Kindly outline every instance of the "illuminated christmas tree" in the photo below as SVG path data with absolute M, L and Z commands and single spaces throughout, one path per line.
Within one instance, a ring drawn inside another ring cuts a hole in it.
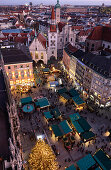
M 57 170 L 58 168 L 58 163 L 56 162 L 56 158 L 51 149 L 49 145 L 44 142 L 43 140 L 39 139 L 34 147 L 31 152 L 29 156 L 29 161 L 28 159 L 29 165 L 31 170 Z

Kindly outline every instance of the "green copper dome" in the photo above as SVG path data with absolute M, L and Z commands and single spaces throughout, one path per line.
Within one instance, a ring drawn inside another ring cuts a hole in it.
M 56 3 L 55 8 L 61 8 L 60 3 L 59 5 L 59 0 L 57 0 L 57 5 Z

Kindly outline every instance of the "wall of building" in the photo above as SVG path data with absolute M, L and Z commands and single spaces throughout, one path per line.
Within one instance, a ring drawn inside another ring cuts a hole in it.
M 31 85 L 31 81 L 32 82 L 34 81 L 33 72 L 33 67 L 32 62 L 25 62 L 27 63 L 23 63 L 15 64 L 5 65 L 5 70 L 9 79 L 10 83 L 11 86 L 18 85 Z
M 39 39 L 34 39 L 34 40 L 31 44 L 29 48 L 32 58 L 36 63 L 40 60 L 41 60 L 45 63 L 43 64 L 47 64 L 47 49 L 44 47 L 43 46 L 40 41 L 37 40 Z
M 98 50 L 98 47 L 99 49 L 102 45 L 102 41 L 100 40 L 96 40 L 98 41 L 86 39 L 86 51 L 94 51 Z

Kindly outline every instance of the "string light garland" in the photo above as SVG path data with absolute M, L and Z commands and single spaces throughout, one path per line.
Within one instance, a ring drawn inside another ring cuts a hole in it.
M 39 139 L 34 147 L 31 151 L 30 155 L 29 156 L 29 161 L 28 159 L 29 165 L 31 170 L 57 170 L 58 168 L 58 163 L 56 162 L 56 158 L 51 149 L 49 145 L 45 143 L 45 141 L 41 139 Z

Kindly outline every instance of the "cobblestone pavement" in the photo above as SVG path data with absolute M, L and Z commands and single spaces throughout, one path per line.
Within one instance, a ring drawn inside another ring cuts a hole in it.
M 105 136 L 105 132 L 109 129 L 111 128 L 111 121 L 107 119 L 106 119 L 102 116 L 98 116 L 94 113 L 91 113 L 86 110 L 83 111 L 79 114 L 84 117 L 92 127 L 92 130 L 97 136 L 95 141 L 84 144 L 79 145 L 79 147 L 77 146 L 80 141 L 80 137 L 76 132 L 75 139 L 75 143 L 72 150 L 69 152 L 65 149 L 63 143 L 62 138 L 61 140 L 57 142 L 58 141 L 55 142 L 51 136 L 51 132 L 50 132 L 48 124 L 45 121 L 42 115 L 42 111 L 40 112 L 37 111 L 32 114 L 31 115 L 31 116 L 26 115 L 25 114 L 24 119 L 20 120 L 21 128 L 21 135 L 23 151 L 23 156 L 24 160 L 27 160 L 29 155 L 30 151 L 35 144 L 36 140 L 31 141 L 31 136 L 35 131 L 39 136 L 39 134 L 43 134 L 45 132 L 47 139 L 48 137 L 49 143 L 50 145 L 55 144 L 60 153 L 57 157 L 58 164 L 61 165 L 60 170 L 62 170 L 67 166 L 74 164 L 76 167 L 76 162 L 81 158 L 85 156 L 88 152 L 91 152 L 92 156 L 95 152 L 95 151 L 101 147 L 103 147 L 103 149 L 107 154 L 111 156 L 111 144 L 107 141 L 107 137 Z M 33 93 L 28 94 L 24 94 L 21 96 L 17 97 L 17 102 L 19 101 L 20 97 L 25 97 L 30 95 L 33 98 L 38 96 L 42 96 L 47 97 L 49 101 L 52 106 L 57 106 L 64 117 L 66 119 L 67 119 L 69 115 L 75 112 L 73 106 L 69 105 L 70 106 L 67 106 L 59 100 L 59 99 L 56 92 L 55 92 L 54 88 L 50 89 L 49 88 L 47 84 L 45 86 L 41 87 L 33 88 L 32 91 Z M 67 88 L 71 88 L 71 83 L 67 84 Z M 56 124 L 58 122 L 52 122 Z M 47 110 L 46 108 L 44 111 Z

